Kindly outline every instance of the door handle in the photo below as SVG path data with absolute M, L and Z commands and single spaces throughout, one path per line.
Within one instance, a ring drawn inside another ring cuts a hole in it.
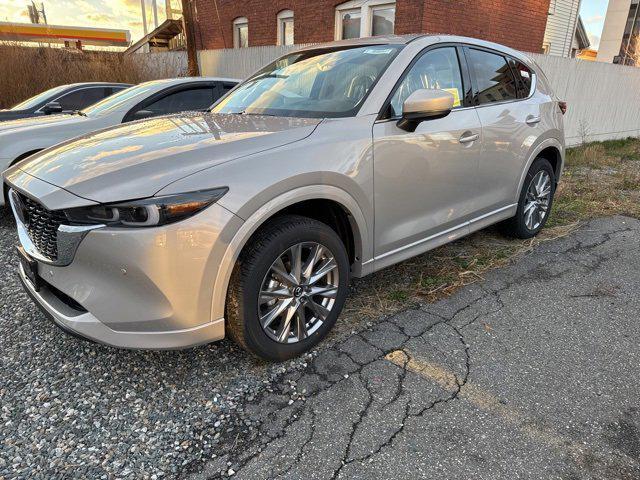
M 480 134 L 466 134 L 461 137 L 459 141 L 462 144 L 466 144 L 471 143 L 476 141 L 480 138 Z
M 542 120 L 540 116 L 530 116 L 526 118 L 526 123 L 531 126 L 535 125 L 541 122 L 541 120 Z

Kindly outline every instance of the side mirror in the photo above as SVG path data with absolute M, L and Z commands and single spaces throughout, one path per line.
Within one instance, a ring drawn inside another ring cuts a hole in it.
M 146 110 L 142 109 L 144 110 L 139 110 L 131 115 L 128 119 L 129 121 L 133 121 L 145 119 L 152 117 L 156 115 L 154 111 Z
M 60 103 L 56 102 L 49 102 L 43 107 L 42 111 L 47 115 L 61 113 L 63 112 L 63 109 Z
M 398 127 L 409 132 L 414 132 L 418 125 L 424 120 L 442 118 L 448 115 L 452 110 L 454 106 L 455 98 L 452 94 L 446 91 L 437 89 L 420 89 L 413 92 L 404 102 L 402 118 L 397 123 Z

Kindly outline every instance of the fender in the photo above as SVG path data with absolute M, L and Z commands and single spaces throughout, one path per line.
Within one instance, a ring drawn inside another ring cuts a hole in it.
M 225 314 L 226 293 L 232 272 L 240 253 L 253 233 L 269 218 L 286 207 L 305 200 L 322 199 L 335 201 L 341 205 L 351 216 L 357 260 L 353 266 L 353 275 L 357 277 L 371 273 L 373 265 L 372 258 L 373 248 L 372 239 L 373 231 L 370 227 L 357 202 L 345 191 L 337 187 L 324 185 L 311 185 L 295 189 L 280 195 L 267 202 L 251 215 L 246 220 L 234 235 L 227 248 L 221 261 L 216 278 L 213 293 L 211 316 L 213 320 L 223 318 Z
M 565 157 L 565 147 L 557 138 L 547 138 L 530 151 L 529 156 L 524 169 L 523 170 L 518 184 L 517 195 L 514 203 L 518 202 L 520 193 L 522 189 L 526 176 L 531 166 L 542 150 L 551 147 L 555 147 L 560 151 L 561 157 L 560 166 L 557 179 L 555 180 L 559 181 L 564 167 Z

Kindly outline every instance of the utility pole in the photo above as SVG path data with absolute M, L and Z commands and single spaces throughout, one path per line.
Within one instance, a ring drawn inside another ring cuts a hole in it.
M 141 0 L 141 1 L 142 21 L 144 34 L 146 36 L 148 32 L 147 22 L 146 15 L 146 9 L 145 0 Z
M 154 24 L 154 28 L 155 30 L 158 26 L 158 18 L 157 5 L 156 0 L 152 0 L 152 7 Z
M 192 4 L 192 0 L 182 0 L 183 31 L 185 37 L 188 61 L 188 76 L 200 76 L 196 48 Z

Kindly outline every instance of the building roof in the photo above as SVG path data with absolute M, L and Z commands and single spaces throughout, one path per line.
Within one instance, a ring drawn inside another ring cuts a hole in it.
M 130 41 L 130 34 L 128 30 L 124 30 L 70 26 L 6 22 L 0 22 L 0 41 L 39 42 L 64 43 L 65 41 L 74 42 L 80 41 L 83 45 L 116 46 L 127 46 Z
M 588 48 L 590 45 L 590 41 L 583 22 L 581 16 L 578 16 L 578 19 L 576 28 L 576 32 L 575 36 L 578 43 L 578 48 L 581 50 Z
M 167 48 L 170 40 L 182 33 L 182 21 L 174 19 L 167 19 L 151 32 L 134 43 L 129 48 L 125 49 L 125 53 L 132 53 L 142 48 L 145 44 L 149 44 L 150 47 L 156 47 Z

